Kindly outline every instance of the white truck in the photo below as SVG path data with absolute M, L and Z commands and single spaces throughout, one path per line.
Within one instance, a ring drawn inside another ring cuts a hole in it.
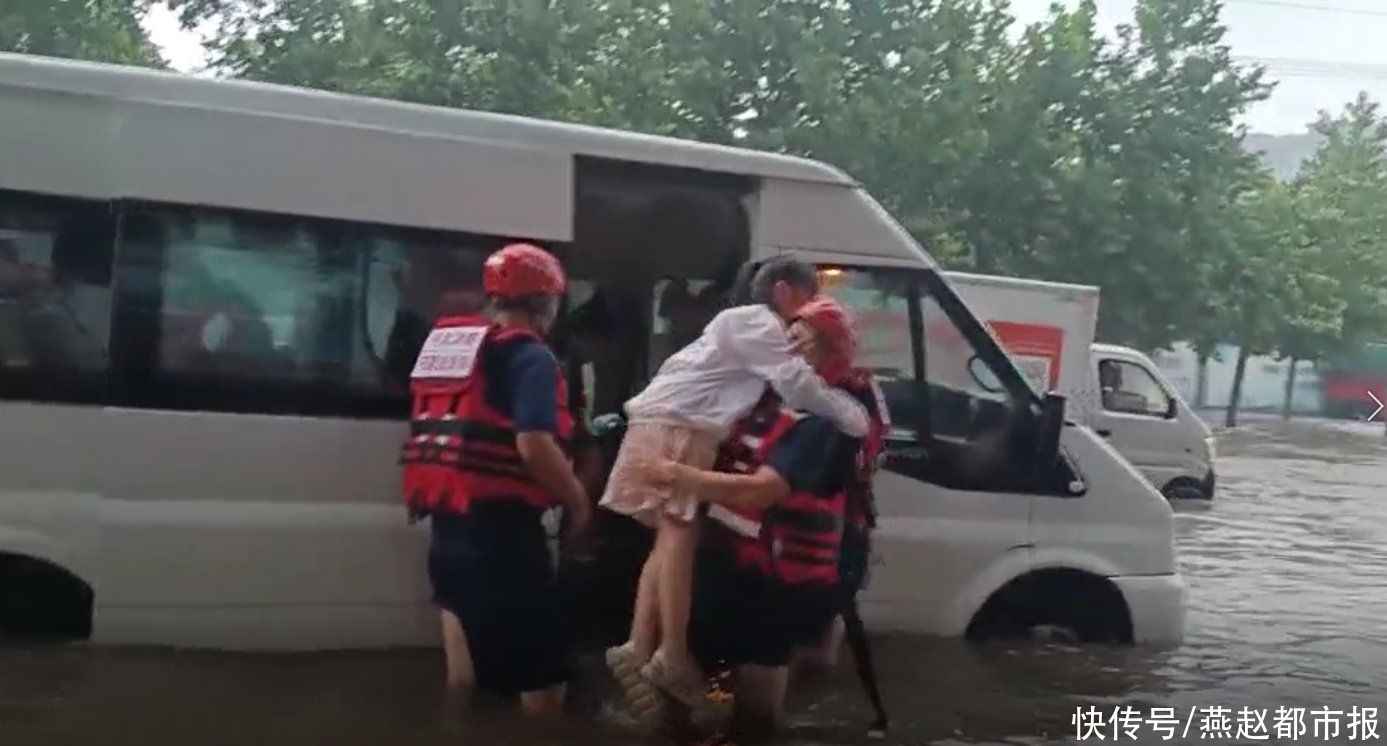
M 964 273 L 950 272 L 944 274 L 974 313 L 985 322 L 1037 392 L 1055 391 L 1067 397 L 1069 416 L 1104 437 L 1169 499 L 1209 499 L 1213 497 L 1215 444 L 1211 429 L 1197 416 L 1147 356 L 1132 348 L 1094 343 L 1100 292 L 1098 287 Z

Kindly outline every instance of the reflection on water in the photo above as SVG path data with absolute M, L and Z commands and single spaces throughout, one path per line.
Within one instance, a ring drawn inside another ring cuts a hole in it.
M 1268 421 L 1221 437 L 1220 493 L 1212 509 L 1181 508 L 1176 520 L 1181 560 L 1191 591 L 1187 643 L 1173 651 L 1114 648 L 971 646 L 952 640 L 892 638 L 878 641 L 878 665 L 895 726 L 890 743 L 1040 743 L 1073 738 L 1076 707 L 1132 705 L 1148 715 L 1151 707 L 1327 707 L 1375 706 L 1387 718 L 1387 443 L 1378 427 Z M 428 650 L 281 656 L 38 647 L 0 648 L 0 744 L 309 744 L 513 744 L 641 742 L 599 723 L 603 690 L 580 691 L 576 705 L 588 717 L 551 731 L 525 730 L 505 713 L 484 710 L 463 714 L 439 693 L 440 661 Z M 849 668 L 796 686 L 788 742 L 862 744 L 868 712 Z M 1142 743 L 1160 742 L 1144 728 Z

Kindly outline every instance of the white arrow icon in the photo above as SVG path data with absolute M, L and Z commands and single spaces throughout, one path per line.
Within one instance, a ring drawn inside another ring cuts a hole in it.
M 1376 410 L 1372 414 L 1368 415 L 1367 420 L 1372 421 L 1378 414 L 1382 412 L 1385 406 L 1372 392 L 1367 392 L 1367 394 L 1377 406 Z

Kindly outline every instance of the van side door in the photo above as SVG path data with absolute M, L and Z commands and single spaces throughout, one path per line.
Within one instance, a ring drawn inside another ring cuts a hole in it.
M 1030 474 L 1036 397 L 994 341 L 936 273 L 883 268 L 829 267 L 820 272 L 824 289 L 852 310 L 859 335 L 858 365 L 872 368 L 892 418 L 887 457 L 875 483 L 879 521 L 875 544 L 879 563 L 862 598 L 865 613 L 882 629 L 921 631 L 944 635 L 962 635 L 977 608 L 996 587 L 1029 565 L 1032 503 L 1037 494 Z

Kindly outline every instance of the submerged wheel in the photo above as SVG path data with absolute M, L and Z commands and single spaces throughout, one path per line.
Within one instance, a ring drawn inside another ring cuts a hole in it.
M 1015 639 L 1065 643 L 1131 643 L 1133 638 L 1130 613 L 1120 591 L 1107 579 L 1077 570 L 1055 569 L 1035 572 L 1014 580 L 995 593 L 977 613 L 967 629 L 967 637 L 972 640 Z
M 89 638 L 91 632 L 93 593 L 89 586 L 72 574 L 54 565 L 27 557 L 14 555 L 0 555 L 0 636 L 68 640 Z
M 1200 483 L 1192 479 L 1182 478 L 1174 480 L 1163 488 L 1162 493 L 1169 501 L 1185 501 L 1209 500 L 1213 498 Z

